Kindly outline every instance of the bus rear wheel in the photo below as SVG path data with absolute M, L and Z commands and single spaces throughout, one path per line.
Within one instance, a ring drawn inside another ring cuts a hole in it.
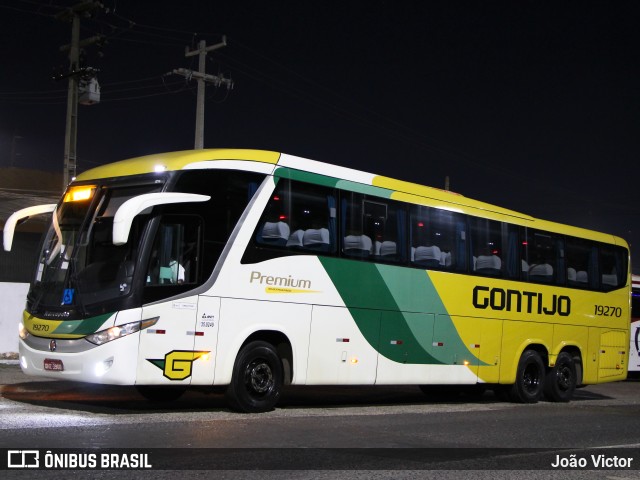
M 538 352 L 534 350 L 525 350 L 520 358 L 517 370 L 516 380 L 510 391 L 510 398 L 513 402 L 522 403 L 536 403 L 542 396 L 544 391 L 545 375 L 545 366 Z
M 231 382 L 226 391 L 226 397 L 230 407 L 237 411 L 248 413 L 256 413 L 269 411 L 273 409 L 279 400 L 283 383 L 283 369 L 281 361 L 274 347 L 269 343 L 262 341 L 253 341 L 241 349 L 234 365 Z
M 557 358 L 554 367 L 550 369 L 546 376 L 544 389 L 545 397 L 549 400 L 555 402 L 569 402 L 573 396 L 577 383 L 577 375 L 576 366 L 574 360 L 570 354 L 566 352 L 561 352 Z

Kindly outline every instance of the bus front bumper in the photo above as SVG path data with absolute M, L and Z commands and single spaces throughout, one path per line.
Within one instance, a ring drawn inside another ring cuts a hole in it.
M 127 385 L 135 385 L 138 357 L 139 332 L 98 346 L 94 345 L 81 338 L 73 341 L 35 337 L 29 337 L 19 342 L 19 358 L 22 371 L 28 375 L 66 380 L 100 384 Z

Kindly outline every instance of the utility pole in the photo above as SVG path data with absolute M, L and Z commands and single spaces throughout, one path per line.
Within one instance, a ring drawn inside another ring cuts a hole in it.
M 10 167 L 14 167 L 16 162 L 16 158 L 18 155 L 16 145 L 17 147 L 17 141 L 21 140 L 24 138 L 23 137 L 14 133 L 13 137 L 12 138 L 10 156 Z
M 91 12 L 104 7 L 101 3 L 91 0 L 85 0 L 57 14 L 55 19 L 66 21 L 72 20 L 72 27 L 71 44 L 59 48 L 63 51 L 69 50 L 70 69 L 68 75 L 68 92 L 65 137 L 63 181 L 63 191 L 76 175 L 77 158 L 76 154 L 77 134 L 78 98 L 79 77 L 83 72 L 80 68 L 80 47 L 101 40 L 100 36 L 92 37 L 82 42 L 80 40 L 80 15 L 90 16 Z
M 200 41 L 197 49 L 190 51 L 189 47 L 185 47 L 185 57 L 190 57 L 198 55 L 198 71 L 196 72 L 184 68 L 174 69 L 172 73 L 184 76 L 187 79 L 195 78 L 197 82 L 197 99 L 194 149 L 203 149 L 204 127 L 205 82 L 209 82 L 218 87 L 225 84 L 229 90 L 234 87 L 231 79 L 227 79 L 222 76 L 206 74 L 206 53 L 226 46 L 226 36 L 222 36 L 222 42 L 207 47 L 205 39 Z

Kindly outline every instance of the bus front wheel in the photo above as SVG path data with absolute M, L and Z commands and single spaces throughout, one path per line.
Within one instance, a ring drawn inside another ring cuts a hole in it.
M 512 401 L 519 403 L 536 403 L 541 397 L 544 391 L 545 371 L 545 366 L 538 352 L 534 350 L 525 350 L 520 359 L 518 365 L 515 384 L 511 387 L 510 397 Z
M 544 390 L 545 396 L 548 400 L 556 402 L 570 402 L 577 384 L 577 375 L 576 366 L 574 360 L 570 354 L 566 352 L 561 352 L 557 358 L 554 367 L 550 369 L 546 377 Z
M 237 411 L 248 413 L 256 413 L 269 411 L 273 409 L 279 400 L 283 383 L 283 369 L 281 361 L 274 347 L 269 343 L 262 341 L 253 341 L 241 349 L 234 365 L 231 382 L 226 391 L 226 396 L 230 407 Z

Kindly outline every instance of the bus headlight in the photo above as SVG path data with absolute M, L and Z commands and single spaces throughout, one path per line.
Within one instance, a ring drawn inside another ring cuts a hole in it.
M 111 341 L 131 334 L 147 328 L 155 324 L 159 320 L 159 316 L 154 318 L 112 327 L 86 336 L 85 339 L 93 344 L 100 345 L 107 343 Z
M 29 336 L 29 332 L 27 330 L 24 326 L 22 322 L 20 322 L 18 327 L 20 340 L 21 339 L 24 340 Z

